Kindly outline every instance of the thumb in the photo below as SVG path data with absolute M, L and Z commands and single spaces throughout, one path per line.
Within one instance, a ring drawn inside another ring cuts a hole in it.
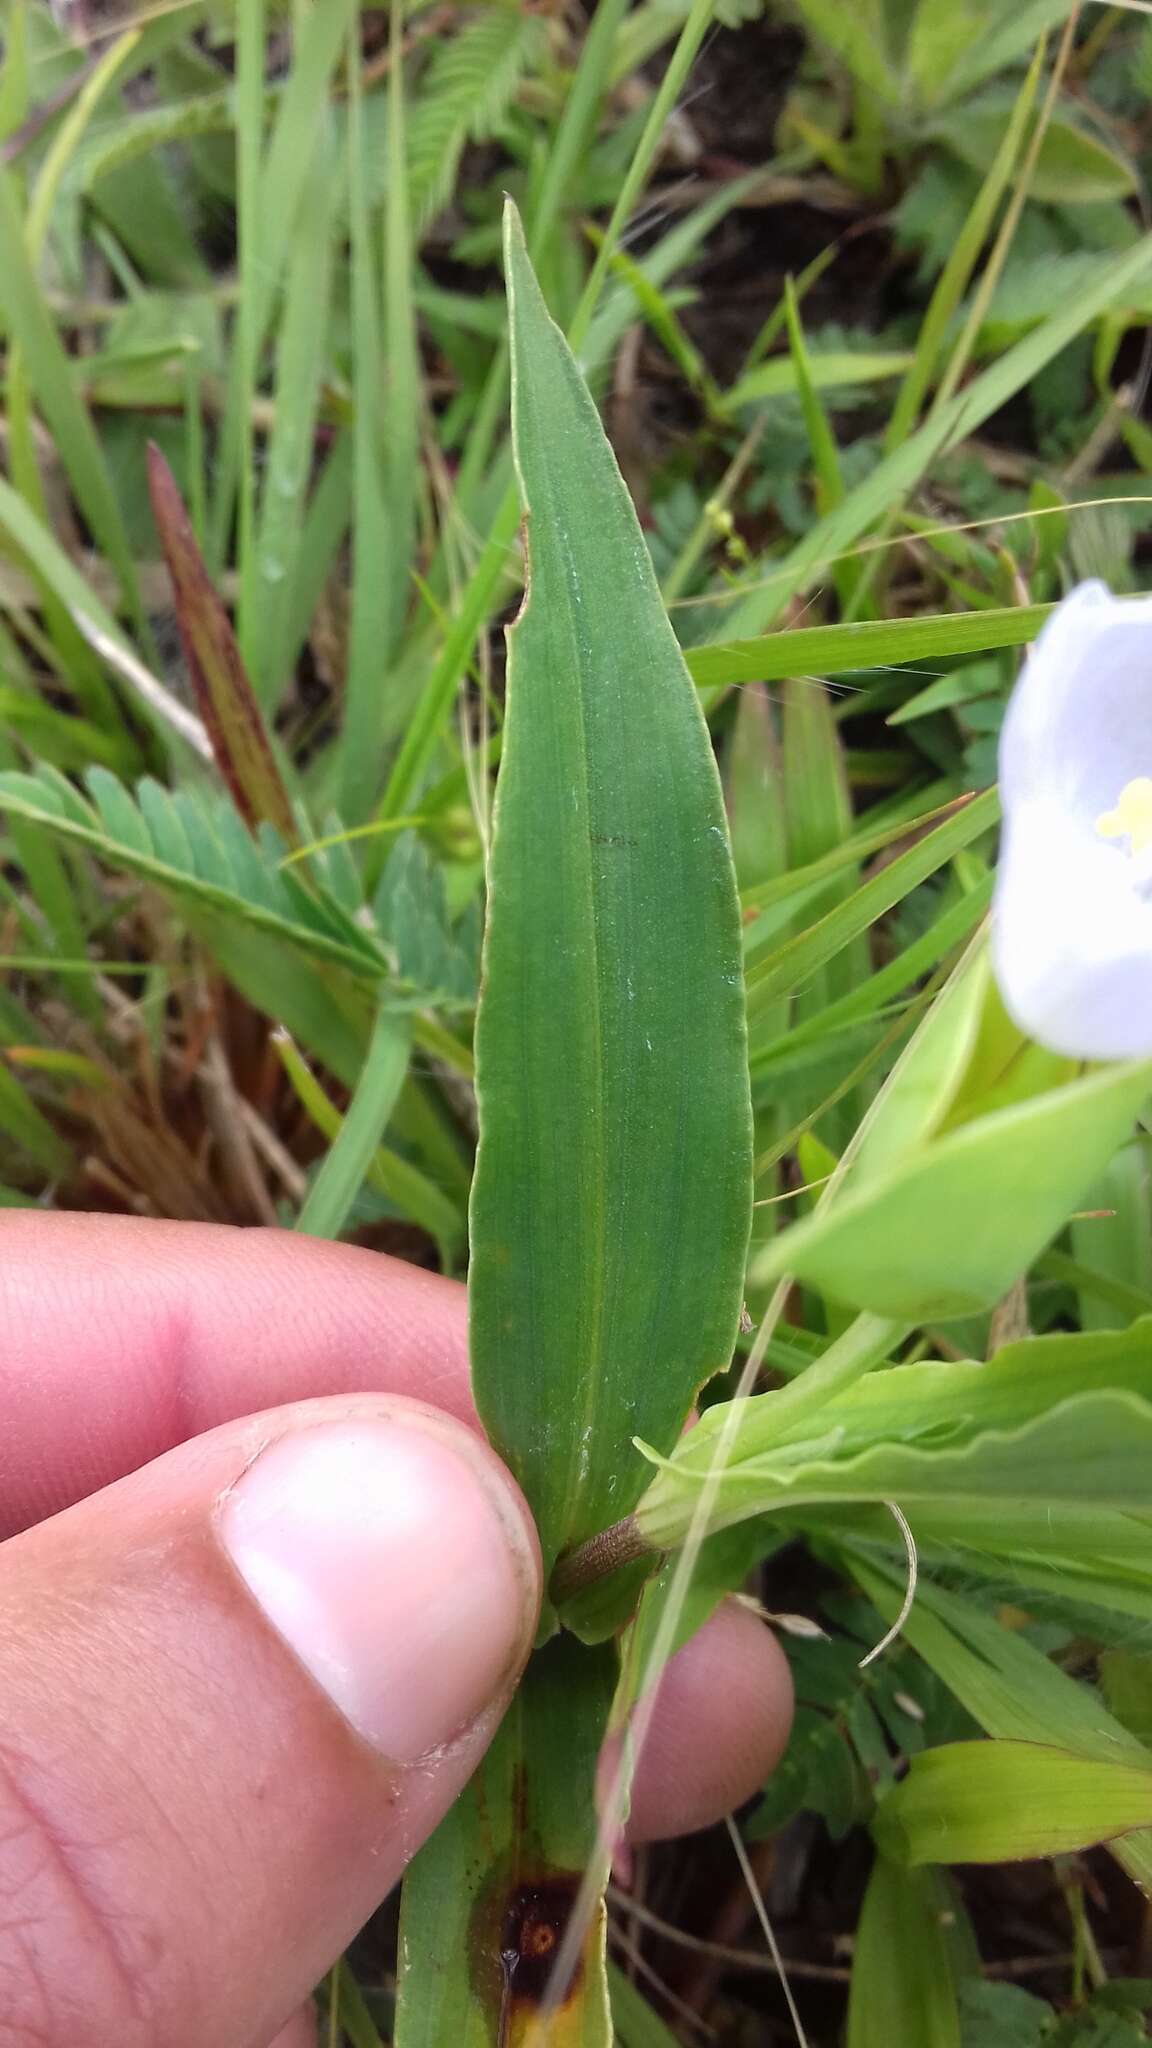
M 58 2048 L 82 2039 L 132 2048 L 201 2048 L 206 2039 L 241 2048 L 267 2043 L 350 1939 L 461 1789 L 490 1738 L 531 1644 L 540 1589 L 536 1540 L 514 1483 L 476 1435 L 417 1402 L 360 1395 L 307 1402 L 226 1426 L 188 1444 L 0 1548 L 0 1630 L 7 1670 L 0 1706 L 0 2039 Z

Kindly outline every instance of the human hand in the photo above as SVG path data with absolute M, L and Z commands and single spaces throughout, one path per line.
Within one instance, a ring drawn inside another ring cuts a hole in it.
M 463 1291 L 455 1284 L 372 1253 L 284 1234 L 13 1210 L 0 1224 L 0 1636 L 6 1652 L 0 1720 L 0 2048 L 63 2048 L 79 2040 L 128 2048 L 254 2048 L 302 2048 L 313 2036 L 306 1994 L 362 1924 L 463 1786 L 492 1735 L 531 1645 L 540 1589 L 535 1533 L 514 1483 L 481 1439 L 468 1396 Z M 786 1741 L 791 1702 L 786 1662 L 766 1629 L 746 1609 L 728 1605 L 668 1666 L 633 1794 L 633 1840 L 698 1828 L 750 1795 Z

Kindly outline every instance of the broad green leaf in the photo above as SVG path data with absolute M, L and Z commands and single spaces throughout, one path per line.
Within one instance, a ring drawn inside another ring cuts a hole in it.
M 806 1381 L 821 1386 L 819 1364 L 782 1392 L 714 1406 L 662 1467 L 635 1512 L 636 1525 L 647 1542 L 657 1548 L 682 1541 L 706 1488 L 711 1496 L 706 1526 L 714 1530 L 762 1512 L 825 1500 L 898 1500 L 910 1516 L 915 1508 L 979 1516 L 999 1498 L 1089 1517 L 1102 1508 L 1126 1508 L 1145 1535 L 1152 1508 L 1147 1460 L 1152 1439 L 1152 1345 L 1147 1322 L 1132 1333 L 1029 1342 L 1008 1348 L 987 1365 L 906 1366 L 875 1373 L 821 1402 L 806 1396 Z M 828 1352 L 829 1365 L 842 1352 L 848 1369 L 872 1359 L 863 1322 Z M 855 1362 L 850 1348 L 857 1328 L 864 1348 Z
M 1029 192 L 1032 199 L 1064 205 L 1096 204 L 1129 195 L 1137 184 L 1134 168 L 1092 135 L 1057 116 L 1048 122 L 1029 181 Z M 1013 106 L 1013 95 L 996 92 L 981 96 L 933 125 L 932 133 L 964 162 L 982 173 L 992 168 Z
M 884 1853 L 903 1863 L 998 1862 L 1068 1853 L 1152 1825 L 1152 1756 L 1143 1768 L 1126 1760 L 1106 1762 L 1034 1743 L 985 1741 L 942 1745 L 913 1757 L 907 1777 L 882 1801 L 872 1828 Z
M 1052 2048 L 1052 2007 L 1015 1984 L 971 1979 L 962 1984 L 959 2000 L 961 2020 L 961 2048 Z
M 961 2048 L 954 1950 L 948 1929 L 956 1917 L 957 1903 L 938 1872 L 906 1869 L 882 1855 L 875 1862 L 866 1891 L 854 1942 L 846 2048 L 879 2048 L 880 2043 L 905 2044 L 909 2048 Z
M 996 1622 L 968 1599 L 922 1580 L 916 1601 L 902 1623 L 902 1633 L 991 1737 L 1043 1744 L 1107 1763 L 1121 1760 L 1152 1768 L 1152 1757 L 1088 1687 L 1075 1681 L 1022 1636 Z M 906 1573 L 903 1563 L 894 1571 L 854 1549 L 850 1552 L 851 1570 L 884 1614 L 894 1618 L 902 1603 Z M 1152 1831 L 1135 1832 L 1111 1844 L 1116 1859 L 1146 1891 L 1152 1890 Z
M 519 1477 L 539 1522 L 546 1561 L 628 1512 L 644 1481 L 634 1435 L 671 1449 L 699 1384 L 728 1362 L 734 1342 L 750 1213 L 749 1118 L 737 903 L 715 764 L 696 698 L 663 610 L 636 517 L 579 372 L 543 305 L 511 210 L 507 238 L 513 352 L 515 445 L 527 517 L 529 599 L 511 638 L 504 750 L 497 798 L 477 1061 L 481 1133 L 472 1211 L 471 1312 L 475 1397 L 493 1441 Z
M 608 1647 L 595 1652 L 562 1635 L 537 1653 L 481 1766 L 431 1840 L 416 1856 L 404 1884 L 399 1945 L 400 1961 L 395 2048 L 607 2048 L 612 2035 L 603 1970 L 605 1919 L 602 1902 L 585 1937 L 581 1965 L 567 1997 L 545 2027 L 540 2024 L 540 2006 L 550 1993 L 558 1951 L 596 1843 L 595 1771 L 612 1697 L 615 1657 Z
M 1152 1088 L 1152 1062 L 1117 1066 L 967 1122 L 855 1189 L 849 1176 L 844 1194 L 780 1236 L 756 1263 L 754 1279 L 762 1285 L 790 1273 L 847 1305 L 917 1321 L 946 1318 L 993 1306 L 1066 1221 L 1081 1195 L 1127 1133 Z

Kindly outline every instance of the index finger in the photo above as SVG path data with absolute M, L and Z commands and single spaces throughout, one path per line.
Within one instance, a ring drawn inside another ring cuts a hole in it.
M 322 1394 L 384 1392 L 414 1396 L 475 1424 L 468 1383 L 465 1295 L 460 1285 L 378 1253 L 283 1232 L 118 1217 L 14 1210 L 0 1215 L 0 1537 L 12 1533 L 86 1496 L 197 1434 L 249 1413 Z

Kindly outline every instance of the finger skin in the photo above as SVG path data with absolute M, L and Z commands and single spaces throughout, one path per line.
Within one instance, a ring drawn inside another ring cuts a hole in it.
M 189 1438 L 229 1420 L 313 1395 L 384 1390 L 422 1399 L 476 1425 L 469 1393 L 464 1292 L 454 1283 L 379 1254 L 281 1232 L 100 1216 L 9 1211 L 0 1214 L 0 1370 L 4 1423 L 0 1446 L 0 1534 L 8 1534 L 87 1495 Z
M 0 1536 L 21 1529 L 92 1493 L 204 1430 L 263 1409 L 314 1396 L 375 1391 L 415 1396 L 477 1427 L 469 1391 L 465 1297 L 460 1285 L 380 1254 L 284 1232 L 88 1215 L 6 1211 L 0 1222 Z M 713 1820 L 762 1782 L 792 1701 L 786 1663 L 768 1631 L 697 1638 L 676 1659 L 677 1685 L 662 1697 L 634 1793 L 632 1835 L 671 1833 L 673 1815 L 686 1810 Z M 728 1712 L 730 1655 L 748 1714 L 739 1724 Z M 718 1788 L 722 1803 L 707 1806 L 707 1787 Z
M 310 2004 L 298 2012 L 285 2028 L 278 2033 L 270 2048 L 317 2048 L 317 2015 L 314 2007 Z M 217 2043 L 205 2043 L 203 2048 L 219 2048 Z
M 316 1402 L 222 1426 L 0 1549 L 0 1634 L 7 1664 L 0 1706 L 0 2042 L 7 2048 L 65 2048 L 80 2040 L 129 2048 L 201 2048 L 209 2040 L 235 2048 L 265 2048 L 354 1935 L 471 1774 L 496 1725 L 532 1640 L 537 1585 L 515 1595 L 520 1629 L 510 1661 L 505 1652 L 480 1718 L 410 1769 L 396 1766 L 359 1736 L 265 1618 L 226 1552 L 219 1529 L 236 1487 L 289 1432 L 409 1417 L 452 1451 L 452 1478 L 435 1510 L 449 1517 L 462 1489 L 459 1455 L 528 1522 L 497 1459 L 457 1423 L 416 1405 L 369 1395 Z
M 661 1681 L 656 1707 L 632 1788 L 628 1835 L 631 1842 L 664 1839 L 706 1827 L 760 1790 L 788 1744 L 793 1708 L 791 1673 L 784 1652 L 759 1616 L 735 1600 L 725 1602 L 687 1645 L 671 1659 Z

